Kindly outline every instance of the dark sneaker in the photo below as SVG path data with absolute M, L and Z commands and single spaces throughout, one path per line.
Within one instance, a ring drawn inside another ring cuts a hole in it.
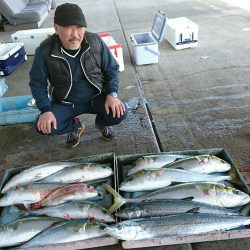
M 83 135 L 84 131 L 84 126 L 83 126 L 78 118 L 75 118 L 79 124 L 79 126 L 77 130 L 78 131 L 76 131 L 69 133 L 66 141 L 67 146 L 71 147 L 72 148 L 76 147 L 78 144 L 79 146 L 81 135 Z
M 107 126 L 103 126 L 96 124 L 95 125 L 95 126 L 102 134 L 103 139 L 110 141 L 111 140 L 115 137 L 114 132 L 110 129 L 111 128 Z

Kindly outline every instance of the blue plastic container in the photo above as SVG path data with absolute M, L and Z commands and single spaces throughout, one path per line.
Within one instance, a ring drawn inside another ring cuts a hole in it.
M 5 82 L 5 79 L 3 78 L 1 79 L 0 77 L 0 97 L 2 97 L 4 95 L 8 88 L 8 86 Z
M 0 125 L 16 124 L 23 123 L 27 123 L 34 122 L 40 112 L 37 108 L 31 107 L 28 106 L 28 102 L 32 99 L 32 95 L 28 95 L 24 96 L 20 96 L 8 97 L 0 98 Z

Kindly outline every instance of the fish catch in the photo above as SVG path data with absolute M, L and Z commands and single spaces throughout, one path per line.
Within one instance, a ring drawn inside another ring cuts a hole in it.
M 16 204 L 23 204 L 27 209 L 30 205 L 30 204 L 38 202 L 43 199 L 53 191 L 63 186 L 60 184 L 48 184 L 32 183 L 34 184 L 29 184 L 12 189 L 8 192 L 3 195 L 0 199 L 0 207 L 9 206 Z
M 3 188 L 1 192 L 1 193 L 5 193 L 10 190 L 10 189 L 15 187 L 18 186 L 30 183 L 40 180 L 50 175 L 67 167 L 71 167 L 74 166 L 79 165 L 79 163 L 69 162 L 54 162 L 50 163 L 44 164 L 28 168 L 22 171 L 18 174 L 13 176 L 6 184 Z
M 128 175 L 131 175 L 141 170 L 146 169 L 157 169 L 162 167 L 165 166 L 165 165 L 175 161 L 178 159 L 180 159 L 188 157 L 188 155 L 167 154 L 161 154 L 163 155 L 149 155 L 143 156 L 138 159 L 132 164 L 131 168 L 128 172 Z
M 159 216 L 163 216 L 184 213 L 203 213 L 229 215 L 239 215 L 239 213 L 233 211 L 233 210 L 225 208 L 192 201 L 184 200 L 153 200 L 155 201 L 150 201 L 133 204 L 126 204 L 115 213 L 118 218 L 125 219 L 131 219 L 151 217 Z
M 138 219 L 123 221 L 119 223 L 108 226 L 104 229 L 108 234 L 116 238 L 123 240 L 134 240 L 147 239 L 167 236 L 176 236 L 180 237 L 188 235 L 193 235 L 215 231 L 230 230 L 242 226 L 250 224 L 250 217 L 241 216 L 219 215 L 213 214 L 186 213 L 182 214 L 166 216 Z
M 180 169 L 188 171 L 195 172 L 203 174 L 207 174 L 219 172 L 225 172 L 230 170 L 231 166 L 229 163 L 222 159 L 213 155 L 197 155 L 199 156 L 194 156 L 183 159 L 179 159 L 178 161 L 165 165 L 164 168 L 169 168 Z
M 84 200 L 96 197 L 99 195 L 98 191 L 92 186 L 82 183 L 78 183 L 80 184 L 70 184 L 57 189 L 49 194 L 46 198 L 41 201 L 40 203 L 42 207 L 49 206 L 53 206 L 58 205 L 64 203 L 68 201 L 75 201 Z
M 113 195 L 114 199 L 114 204 L 109 208 L 108 212 L 112 213 L 124 204 L 127 203 L 137 203 L 147 201 L 159 200 L 174 199 L 186 199 L 211 205 L 230 208 L 244 205 L 250 202 L 250 196 L 247 194 L 235 188 L 221 184 L 212 182 L 213 183 L 205 182 L 199 182 L 195 183 L 186 183 L 167 187 L 154 191 L 142 196 L 134 198 L 130 198 L 126 199 L 116 192 L 113 188 L 106 184 L 103 184 L 107 190 L 109 192 Z
M 40 182 L 45 183 L 66 183 L 64 184 L 73 183 L 84 182 L 99 179 L 105 178 L 110 176 L 114 173 L 113 172 L 112 168 L 108 166 L 103 164 L 89 163 L 84 163 L 86 164 L 82 164 L 68 168 L 63 169 L 41 180 Z
M 92 222 L 85 220 L 75 220 L 71 221 L 63 222 L 57 225 L 46 230 L 35 237 L 25 244 L 19 247 L 19 249 L 23 249 L 42 246 L 49 245 L 79 241 L 108 235 L 103 229 L 103 227 L 100 223 L 92 221 Z
M 126 179 L 120 184 L 120 190 L 128 192 L 149 191 L 165 187 L 177 183 L 199 182 L 203 181 L 214 182 L 218 182 L 232 179 L 232 177 L 227 175 L 220 176 L 214 175 L 196 173 L 184 170 L 167 168 L 162 168 L 155 170 L 142 170 L 130 176 Z
M 109 214 L 107 214 L 107 210 L 99 205 L 93 202 L 83 201 L 85 202 L 69 202 L 54 206 L 50 207 L 47 207 L 36 210 L 24 212 L 22 212 L 19 216 L 23 215 L 24 216 L 28 215 L 39 216 L 44 215 L 52 217 L 55 217 L 67 220 L 86 219 L 94 220 L 105 223 L 110 223 L 115 222 L 115 221 L 114 217 Z
M 62 220 L 56 218 L 46 217 L 29 217 L 27 218 L 23 218 L 15 222 L 0 227 L 0 247 L 2 247 L 13 246 L 21 244 L 29 240 L 36 235 L 44 230 L 48 228 L 55 223 L 59 222 Z

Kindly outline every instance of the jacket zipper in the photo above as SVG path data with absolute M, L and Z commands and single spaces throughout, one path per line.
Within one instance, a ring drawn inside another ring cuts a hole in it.
M 57 58 L 64 59 L 62 60 L 66 61 L 67 64 L 69 68 L 71 80 L 70 86 L 68 90 L 68 91 L 65 96 L 64 99 L 67 98 L 70 91 L 72 87 L 73 82 L 72 78 L 72 74 L 70 66 L 68 62 L 65 58 L 58 56 L 52 54 L 51 56 Z
M 95 87 L 99 90 L 99 91 L 100 92 L 95 95 L 94 96 L 91 101 L 92 103 L 92 107 L 93 105 L 93 99 L 97 96 L 101 94 L 101 92 L 100 88 L 93 83 L 88 77 L 86 73 L 82 64 L 82 61 L 80 60 L 81 65 L 82 69 L 87 80 Z M 82 54 L 80 59 L 81 59 L 82 59 L 83 55 L 91 48 L 89 46 Z

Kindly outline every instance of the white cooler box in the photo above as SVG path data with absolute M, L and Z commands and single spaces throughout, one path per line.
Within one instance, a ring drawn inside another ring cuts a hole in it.
M 124 65 L 123 54 L 122 45 L 117 43 L 112 36 L 108 33 L 101 33 L 103 34 L 99 34 L 99 35 L 108 47 L 111 53 L 116 60 L 119 66 L 119 71 L 124 71 Z
M 155 15 L 151 32 L 130 34 L 130 37 L 133 44 L 133 51 L 132 51 L 134 59 L 136 64 L 139 65 L 158 63 L 158 58 L 160 54 L 158 48 L 158 43 L 162 41 L 164 38 L 165 32 L 166 30 L 167 18 L 165 14 L 161 11 L 159 9 Z
M 166 36 L 166 40 L 177 50 L 188 48 L 193 48 L 197 46 L 198 44 L 198 25 L 189 19 L 185 17 L 181 17 L 173 19 L 168 19 L 167 24 Z
M 21 64 L 28 59 L 27 58 L 25 51 L 23 43 L 2 43 L 4 44 L 0 44 L 0 75 L 2 75 L 6 76 L 10 74 Z
M 20 42 L 24 43 L 25 50 L 28 56 L 29 55 L 33 55 L 35 54 L 35 50 L 40 44 L 43 40 L 50 36 L 55 32 L 54 28 L 46 28 L 42 29 L 38 29 L 22 30 L 18 31 L 11 35 L 12 41 L 15 42 Z

